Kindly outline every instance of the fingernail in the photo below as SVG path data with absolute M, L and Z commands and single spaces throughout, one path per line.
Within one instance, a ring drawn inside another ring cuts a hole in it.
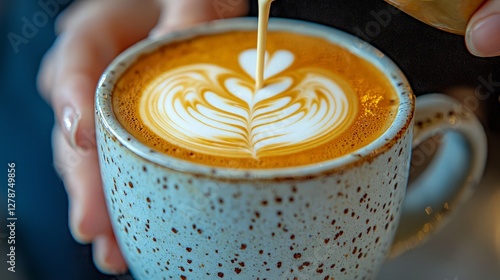
M 108 251 L 106 237 L 101 235 L 96 237 L 93 241 L 92 248 L 93 246 L 93 256 L 94 262 L 96 266 L 99 270 L 100 271 L 106 274 L 113 274 L 111 270 L 107 264 L 105 260 L 107 251 Z
M 77 113 L 73 107 L 67 106 L 63 108 L 62 113 L 61 124 L 61 128 L 66 139 L 72 148 L 75 149 L 77 148 L 76 135 L 79 123 L 81 116 Z
M 152 28 L 154 29 L 150 30 L 149 35 L 149 37 L 154 38 L 156 38 L 159 34 L 158 35 L 159 31 L 158 28 Z
M 102 273 L 115 275 L 125 273 L 128 267 L 123 267 L 119 264 L 116 268 L 116 259 L 122 257 L 119 255 L 119 251 L 113 252 L 111 245 L 111 240 L 107 236 L 101 235 L 96 237 L 93 243 L 94 262 L 96 266 Z
M 70 217 L 70 230 L 73 237 L 76 241 L 82 244 L 88 244 L 91 240 L 92 239 L 88 237 L 83 234 L 81 229 L 83 216 L 83 210 L 77 202 L 77 199 L 73 199 L 72 201 L 71 199 L 70 212 L 71 210 Z
M 470 52 L 475 55 L 481 57 L 491 57 L 500 55 L 500 14 L 493 14 L 476 22 L 471 26 L 467 32 L 467 38 L 466 38 L 469 48 Z
M 167 34 L 167 28 L 161 28 L 158 26 L 157 26 L 150 31 L 149 36 L 150 37 L 154 39 L 156 39 L 166 34 Z

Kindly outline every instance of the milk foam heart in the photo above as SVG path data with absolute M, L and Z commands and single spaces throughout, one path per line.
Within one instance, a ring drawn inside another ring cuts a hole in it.
M 267 57 L 264 61 L 264 84 L 256 90 L 256 53 L 255 46 L 256 30 L 217 33 L 169 43 L 141 56 L 129 66 L 114 86 L 112 96 L 114 113 L 125 129 L 132 134 L 126 140 L 136 139 L 155 151 L 178 159 L 203 165 L 235 168 L 264 169 L 306 165 L 326 161 L 347 155 L 373 142 L 391 125 L 400 105 L 397 93 L 383 72 L 368 61 L 344 48 L 321 38 L 297 33 L 274 31 L 268 33 L 266 47 Z
M 276 156 L 303 151 L 325 143 L 341 133 L 353 122 L 358 110 L 357 100 L 349 84 L 329 71 L 318 68 L 289 69 L 295 59 L 294 54 L 286 50 L 279 50 L 266 55 L 265 76 L 265 86 L 259 90 L 255 91 L 255 78 L 256 50 L 250 49 L 240 53 L 238 63 L 243 71 L 238 72 L 213 64 L 202 63 L 182 66 L 160 74 L 144 89 L 139 105 L 139 112 L 145 126 L 162 138 L 181 147 L 200 153 L 242 158 L 258 158 L 266 156 Z

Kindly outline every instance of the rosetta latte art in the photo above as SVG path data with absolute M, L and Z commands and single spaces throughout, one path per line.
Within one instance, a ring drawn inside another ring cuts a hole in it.
M 242 158 L 254 158 L 285 155 L 306 150 L 325 143 L 346 130 L 353 121 L 357 113 L 357 100 L 349 85 L 333 73 L 318 68 L 290 69 L 294 61 L 294 56 L 291 52 L 282 50 L 275 52 L 271 57 L 266 53 L 265 86 L 255 92 L 255 78 L 256 50 L 246 50 L 239 55 L 239 64 L 243 71 L 239 73 L 213 64 L 194 64 L 177 68 L 161 74 L 147 86 L 141 97 L 139 111 L 144 124 L 157 135 L 174 144 L 193 151 L 206 154 Z

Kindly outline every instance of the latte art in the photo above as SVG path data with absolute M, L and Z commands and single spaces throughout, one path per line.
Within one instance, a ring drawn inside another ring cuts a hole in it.
M 189 39 L 169 43 L 139 57 L 120 77 L 115 85 L 112 95 L 114 113 L 125 129 L 136 139 L 155 151 L 179 159 L 199 164 L 232 168 L 264 169 L 306 165 L 326 161 L 349 154 L 373 142 L 390 126 L 399 107 L 399 100 L 393 87 L 384 74 L 369 62 L 347 50 L 321 38 L 297 33 L 272 31 L 268 33 L 262 86 L 256 91 L 256 31 L 233 31 L 224 33 L 196 36 Z
M 300 69 L 283 73 L 294 63 L 294 56 L 291 52 L 283 50 L 276 51 L 266 60 L 265 75 L 266 86 L 255 92 L 255 76 L 256 50 L 246 50 L 239 55 L 239 65 L 249 76 L 212 64 L 195 64 L 173 69 L 160 75 L 146 87 L 140 100 L 140 116 L 147 127 L 161 137 L 179 146 L 201 153 L 234 157 L 250 157 L 277 156 L 306 150 L 330 141 L 332 137 L 341 133 L 352 123 L 357 111 L 357 102 L 349 85 L 334 75 L 316 68 Z

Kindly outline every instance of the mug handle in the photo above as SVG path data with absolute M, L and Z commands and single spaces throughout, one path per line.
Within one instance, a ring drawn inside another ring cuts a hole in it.
M 414 125 L 413 151 L 410 176 L 399 224 L 389 257 L 395 257 L 406 251 L 415 247 L 428 238 L 430 234 L 441 228 L 449 220 L 449 216 L 457 213 L 456 209 L 469 199 L 474 192 L 481 178 L 485 167 L 487 154 L 487 143 L 485 131 L 476 116 L 463 104 L 454 99 L 442 94 L 429 94 L 417 98 Z

